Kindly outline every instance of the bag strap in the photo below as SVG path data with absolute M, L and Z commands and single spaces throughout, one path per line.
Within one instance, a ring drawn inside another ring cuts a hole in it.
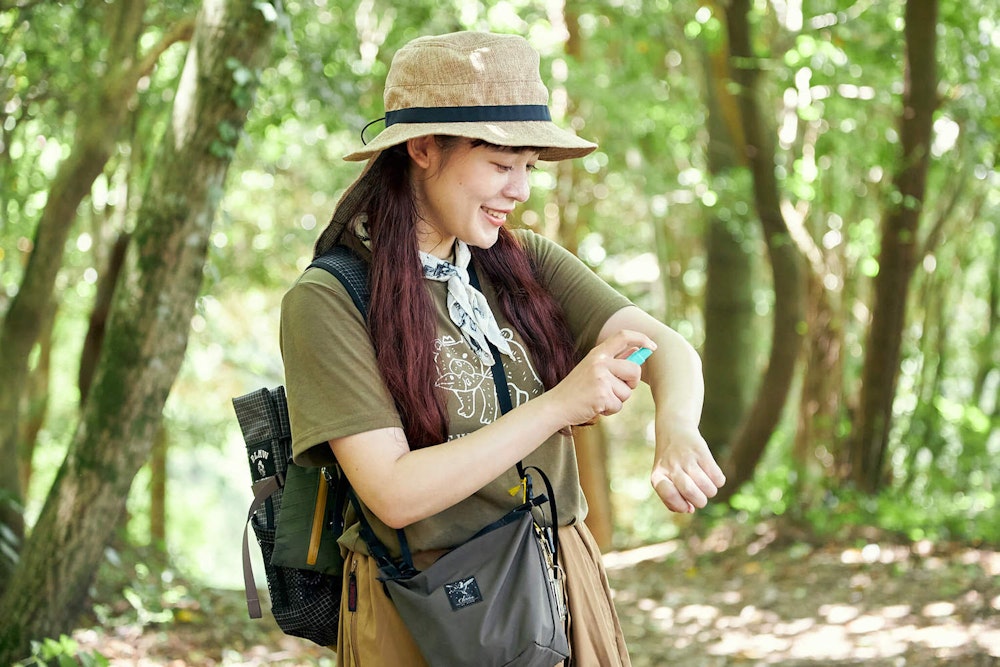
M 285 396 L 283 386 L 271 390 L 264 388 L 233 399 L 233 405 L 248 451 L 260 456 L 261 469 L 251 464 L 252 488 L 254 499 L 249 509 L 243 537 L 242 553 L 245 594 L 250 618 L 261 618 L 261 610 L 249 552 L 249 535 L 250 521 L 263 506 L 264 511 L 258 521 L 271 530 L 275 524 L 274 509 L 268 499 L 284 485 L 287 462 L 286 443 L 290 437 Z M 272 473 L 263 477 L 257 476 L 268 472 Z M 270 458 L 270 464 L 263 463 Z
M 278 474 L 261 480 L 253 485 L 254 499 L 249 509 L 243 536 L 242 554 L 245 591 L 249 615 L 253 619 L 258 619 L 262 617 L 261 607 L 253 574 L 249 546 L 249 525 L 254 514 L 274 492 L 283 486 L 284 474 Z
M 233 400 L 246 443 L 264 443 L 272 439 L 291 438 L 283 387 L 270 391 L 265 388 Z M 251 618 L 261 618 L 261 607 L 253 573 L 249 547 L 250 520 L 261 507 L 266 507 L 266 525 L 274 526 L 273 508 L 267 501 L 274 493 L 283 488 L 285 477 L 283 469 L 287 462 L 275 459 L 277 473 L 255 481 L 252 486 L 254 498 L 249 509 L 244 531 L 242 548 L 243 574 L 248 611 Z M 363 259 L 351 249 L 338 245 L 312 260 L 308 268 L 316 267 L 325 270 L 341 282 L 366 321 L 370 296 L 367 266 Z M 334 519 L 342 522 L 342 514 L 350 491 L 346 476 L 339 470 L 332 472 L 328 470 L 324 474 L 328 484 L 337 480 Z M 271 451 L 277 457 L 283 451 L 272 446 Z M 369 529 L 368 533 L 375 542 L 374 534 Z M 379 542 L 375 550 L 382 546 Z
M 357 308 L 367 322 L 368 308 L 370 297 L 370 288 L 368 280 L 368 269 L 366 263 L 356 252 L 343 245 L 335 245 L 325 253 L 313 259 L 308 268 L 318 267 L 325 270 L 333 275 L 344 285 Z
M 352 300 L 367 322 L 368 308 L 370 300 L 370 289 L 367 263 L 355 252 L 344 245 L 335 245 L 325 253 L 317 257 L 310 263 L 309 268 L 315 267 L 323 269 L 338 278 L 351 296 Z M 380 568 L 399 577 L 410 576 L 414 573 L 394 561 L 385 545 L 379 540 L 362 510 L 360 502 L 350 487 L 345 475 L 340 470 L 338 492 L 343 488 L 344 496 L 338 495 L 338 514 L 343 503 L 349 502 L 353 504 L 360 526 L 360 533 L 370 553 Z M 406 556 L 410 554 L 402 529 L 398 529 L 397 533 Z
M 519 460 L 516 465 L 520 480 L 524 480 L 526 487 L 526 495 L 530 497 L 531 493 L 531 479 L 527 471 L 533 469 L 538 473 L 544 483 L 551 511 L 551 526 L 547 527 L 554 561 L 558 563 L 558 515 L 554 491 L 550 481 L 546 474 L 536 466 L 524 466 L 523 462 Z M 510 391 L 502 361 L 502 355 L 493 343 L 487 340 L 489 346 L 494 359 L 494 363 L 491 369 L 493 375 L 498 401 L 503 414 L 513 409 Z M 479 280 L 474 268 L 470 263 L 468 270 L 470 275 L 470 282 L 477 290 L 482 291 Z
M 525 485 L 526 502 L 517 510 L 538 506 L 548 501 L 551 512 L 551 526 L 545 527 L 552 552 L 554 561 L 558 563 L 558 514 L 552 485 L 546 474 L 536 466 L 524 466 L 520 459 L 516 464 L 518 475 Z M 504 367 L 501 353 L 491 341 L 487 340 L 494 362 L 491 369 L 499 407 L 502 415 L 514 409 Z M 403 530 L 398 528 L 397 535 L 400 541 L 402 560 L 396 574 L 404 577 L 411 576 L 418 572 L 413 564 L 411 552 Z M 540 475 L 546 488 L 546 496 L 533 497 L 531 476 L 526 470 L 535 470 Z M 468 270 L 471 285 L 481 292 L 481 285 L 473 265 L 469 263 Z M 390 574 L 386 578 L 395 578 Z M 495 525 L 491 523 L 487 529 Z

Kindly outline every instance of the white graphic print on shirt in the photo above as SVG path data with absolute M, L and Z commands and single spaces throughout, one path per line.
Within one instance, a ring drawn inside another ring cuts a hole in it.
M 435 359 L 440 373 L 436 386 L 452 393 L 459 402 L 458 414 L 465 419 L 478 419 L 480 424 L 489 424 L 500 417 L 500 409 L 496 399 L 491 369 L 482 363 L 462 339 L 447 335 L 435 340 Z M 522 345 L 514 339 L 511 329 L 503 328 L 500 333 L 508 340 L 513 354 L 510 358 L 504 357 L 512 403 L 515 407 L 542 392 L 542 383 L 532 366 Z

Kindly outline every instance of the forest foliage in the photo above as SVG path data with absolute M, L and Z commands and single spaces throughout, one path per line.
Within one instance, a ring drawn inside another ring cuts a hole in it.
M 873 523 L 912 538 L 998 541 L 997 482 L 1000 477 L 1000 180 L 995 169 L 1000 123 L 1000 9 L 989 0 L 928 0 L 716 3 L 696 0 L 488 1 L 286 0 L 253 4 L 274 28 L 273 48 L 262 66 L 227 60 L 238 108 L 250 110 L 244 126 L 219 120 L 210 153 L 231 165 L 207 244 L 203 281 L 190 323 L 183 365 L 162 411 L 163 450 L 155 448 L 133 484 L 118 543 L 161 544 L 181 569 L 230 586 L 248 493 L 245 463 L 229 399 L 259 386 L 283 383 L 276 328 L 280 295 L 310 260 L 312 243 L 359 167 L 339 160 L 360 143 L 362 127 L 383 115 L 381 88 L 393 51 L 415 36 L 463 28 L 523 33 L 540 52 L 554 117 L 601 147 L 574 165 L 542 165 L 517 222 L 559 239 L 623 293 L 678 330 L 702 351 L 708 380 L 704 432 L 722 461 L 740 461 L 740 429 L 756 402 L 772 401 L 777 419 L 725 503 L 713 504 L 708 515 L 750 521 L 781 515 L 820 532 Z M 77 431 L 95 352 L 87 346 L 119 239 L 135 232 L 165 166 L 156 152 L 169 127 L 199 1 L 177 0 L 145 4 L 136 49 L 150 61 L 123 90 L 107 90 L 122 35 L 107 29 L 105 2 L 0 2 L 0 313 L 8 313 L 41 242 L 38 230 L 63 166 L 90 140 L 81 130 L 117 124 L 109 153 L 68 216 L 65 239 L 45 248 L 55 273 L 49 315 L 40 319 L 17 398 L 19 488 L 0 499 L 22 513 L 28 536 Z M 648 489 L 648 404 L 643 397 L 607 424 L 616 548 L 675 536 Z M 875 298 L 887 246 L 909 251 L 913 272 L 892 289 L 905 306 L 895 355 L 870 345 L 871 324 L 886 303 Z M 934 102 L 930 140 L 922 154 L 903 156 L 904 128 L 919 49 L 933 49 Z M 865 402 L 863 378 L 891 386 L 883 453 L 872 477 L 857 476 L 859 437 Z M 788 394 L 760 393 L 776 349 L 789 344 L 775 323 L 789 287 L 773 269 L 782 255 L 799 268 Z M 935 10 L 930 42 L 908 42 L 906 17 L 929 6 Z M 896 178 L 925 160 L 923 198 L 907 195 Z M 734 13 L 744 6 L 749 53 L 733 57 Z M 22 536 L 0 524 L 2 553 L 13 558 Z M 886 235 L 887 219 L 911 211 L 916 226 Z M 757 113 L 762 141 L 748 144 L 747 108 Z M 776 196 L 769 207 L 761 198 L 768 179 Z M 7 319 L 4 347 L 20 332 Z M 749 99 L 743 71 L 756 74 Z M 753 165 L 764 149 L 774 164 Z

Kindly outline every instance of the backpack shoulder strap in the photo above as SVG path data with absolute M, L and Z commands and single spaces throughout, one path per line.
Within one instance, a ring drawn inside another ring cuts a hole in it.
M 314 259 L 308 268 L 316 267 L 326 270 L 340 280 L 347 290 L 355 305 L 367 321 L 370 288 L 368 278 L 368 265 L 357 253 L 344 246 L 336 245 L 322 255 Z M 347 498 L 354 504 L 362 536 L 372 557 L 376 560 L 383 572 L 392 572 L 398 576 L 402 576 L 387 549 L 377 537 L 366 518 L 357 498 L 351 490 L 345 476 L 341 476 L 343 483 L 338 486 L 338 515 L 341 514 L 340 508 Z M 396 530 L 402 548 L 408 553 L 408 546 L 403 529 Z M 346 498 L 339 494 L 343 491 Z
M 341 245 L 336 245 L 322 255 L 313 259 L 308 268 L 317 267 L 325 270 L 340 280 L 347 290 L 358 309 L 367 320 L 368 307 L 370 295 L 367 263 L 357 254 L 353 250 Z

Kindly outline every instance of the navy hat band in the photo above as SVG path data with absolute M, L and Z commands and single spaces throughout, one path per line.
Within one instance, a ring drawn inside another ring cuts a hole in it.
M 544 105 L 498 105 L 494 106 L 425 107 L 416 107 L 387 112 L 385 117 L 386 127 L 399 123 L 432 123 L 477 122 L 530 121 L 551 121 L 549 109 Z

